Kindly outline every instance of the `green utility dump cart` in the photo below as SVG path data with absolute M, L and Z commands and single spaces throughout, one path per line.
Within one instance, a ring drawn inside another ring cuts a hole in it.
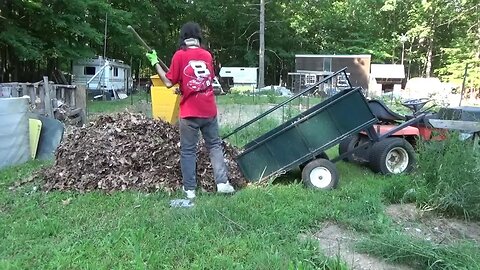
M 367 131 L 373 142 L 379 139 L 372 126 L 378 121 L 376 117 L 371 111 L 360 87 L 352 87 L 348 80 L 349 87 L 290 119 L 282 124 L 246 144 L 240 154 L 236 157 L 236 161 L 245 178 L 250 181 L 255 182 L 267 178 L 278 176 L 298 167 L 302 168 L 302 179 L 308 187 L 323 189 L 335 188 L 339 180 L 339 176 L 334 163 L 357 149 L 331 160 L 329 160 L 324 151 L 338 144 L 344 139 L 363 130 Z M 335 78 L 342 73 L 348 78 L 344 68 L 336 72 L 310 87 L 244 124 L 225 136 L 227 138 L 255 122 L 296 99 L 302 95 L 316 90 L 319 85 Z

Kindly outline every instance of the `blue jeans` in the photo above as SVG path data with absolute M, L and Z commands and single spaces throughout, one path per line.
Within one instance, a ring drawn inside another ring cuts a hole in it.
M 199 138 L 199 130 L 200 130 L 204 139 L 209 154 L 213 169 L 215 182 L 217 183 L 225 183 L 228 181 L 227 174 L 227 168 L 224 159 L 222 142 L 219 136 L 219 131 L 217 119 L 216 117 L 212 118 L 183 118 L 179 120 L 181 151 L 181 157 L 180 159 L 183 183 L 185 190 L 193 190 L 197 187 L 196 176 L 196 155 L 197 145 Z

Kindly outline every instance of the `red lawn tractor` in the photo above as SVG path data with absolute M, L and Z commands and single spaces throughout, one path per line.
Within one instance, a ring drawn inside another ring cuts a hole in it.
M 406 100 L 402 104 L 411 110 L 413 114 L 403 116 L 389 109 L 381 100 L 369 100 L 368 105 L 379 121 L 371 130 L 366 130 L 345 139 L 339 144 L 339 153 L 345 161 L 367 165 L 373 172 L 384 174 L 397 174 L 410 172 L 414 168 L 415 162 L 415 148 L 419 140 L 432 141 L 440 141 L 445 139 L 446 132 L 453 130 L 459 131 L 474 139 L 477 145 L 480 132 L 480 108 L 476 107 L 441 108 L 437 114 L 430 111 L 435 105 L 424 109 L 424 106 L 431 100 L 427 98 Z M 372 141 L 372 137 L 377 139 Z

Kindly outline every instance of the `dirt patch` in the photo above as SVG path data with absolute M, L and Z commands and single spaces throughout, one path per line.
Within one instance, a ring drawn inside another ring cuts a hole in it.
M 168 192 L 176 190 L 182 187 L 181 179 L 179 141 L 179 132 L 178 127 L 159 120 L 149 119 L 140 114 L 122 113 L 121 114 L 101 116 L 85 127 L 72 129 L 68 131 L 56 153 L 55 165 L 40 171 L 39 176 L 46 181 L 43 186 L 43 190 L 73 190 L 80 191 L 103 190 L 108 191 L 132 189 L 146 191 L 163 190 Z M 201 188 L 207 191 L 214 191 L 216 187 L 213 176 L 213 171 L 206 147 L 201 143 L 198 148 L 197 155 L 197 180 Z M 240 172 L 234 158 L 238 153 L 237 148 L 224 144 L 225 158 L 229 171 L 229 179 L 235 187 L 239 188 L 245 185 L 245 181 Z
M 396 270 L 394 269 L 406 270 L 413 269 L 406 266 L 390 264 L 379 258 L 374 257 L 367 254 L 356 252 L 354 249 L 354 245 L 360 238 L 360 236 L 335 224 L 326 223 L 322 229 L 313 235 L 314 238 L 318 240 L 320 247 L 325 255 L 331 257 L 336 257 L 338 256 L 348 265 L 349 269 L 362 270 L 378 269 L 389 270 Z
M 448 244 L 466 240 L 480 243 L 480 223 L 442 217 L 435 214 L 431 211 L 416 208 L 414 204 L 395 204 L 387 207 L 386 214 L 391 217 L 394 222 L 403 229 L 406 234 L 439 244 Z

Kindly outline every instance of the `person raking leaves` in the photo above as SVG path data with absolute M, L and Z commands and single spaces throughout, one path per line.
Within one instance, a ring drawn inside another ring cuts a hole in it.
M 219 130 L 217 118 L 217 110 L 213 86 L 214 72 L 212 54 L 202 47 L 202 37 L 200 25 L 193 22 L 188 22 L 181 27 L 179 41 L 179 48 L 173 56 L 169 70 L 166 72 L 161 68 L 155 49 L 145 54 L 156 70 L 160 78 L 169 89 L 178 82 L 181 96 L 179 121 L 181 158 L 180 159 L 183 184 L 183 188 L 188 199 L 195 199 L 195 190 L 197 186 L 196 175 L 196 152 L 200 131 L 203 137 L 210 156 L 218 193 L 233 193 L 235 190 L 228 180 L 227 173 L 227 167 L 225 163 L 222 142 L 219 136 Z

